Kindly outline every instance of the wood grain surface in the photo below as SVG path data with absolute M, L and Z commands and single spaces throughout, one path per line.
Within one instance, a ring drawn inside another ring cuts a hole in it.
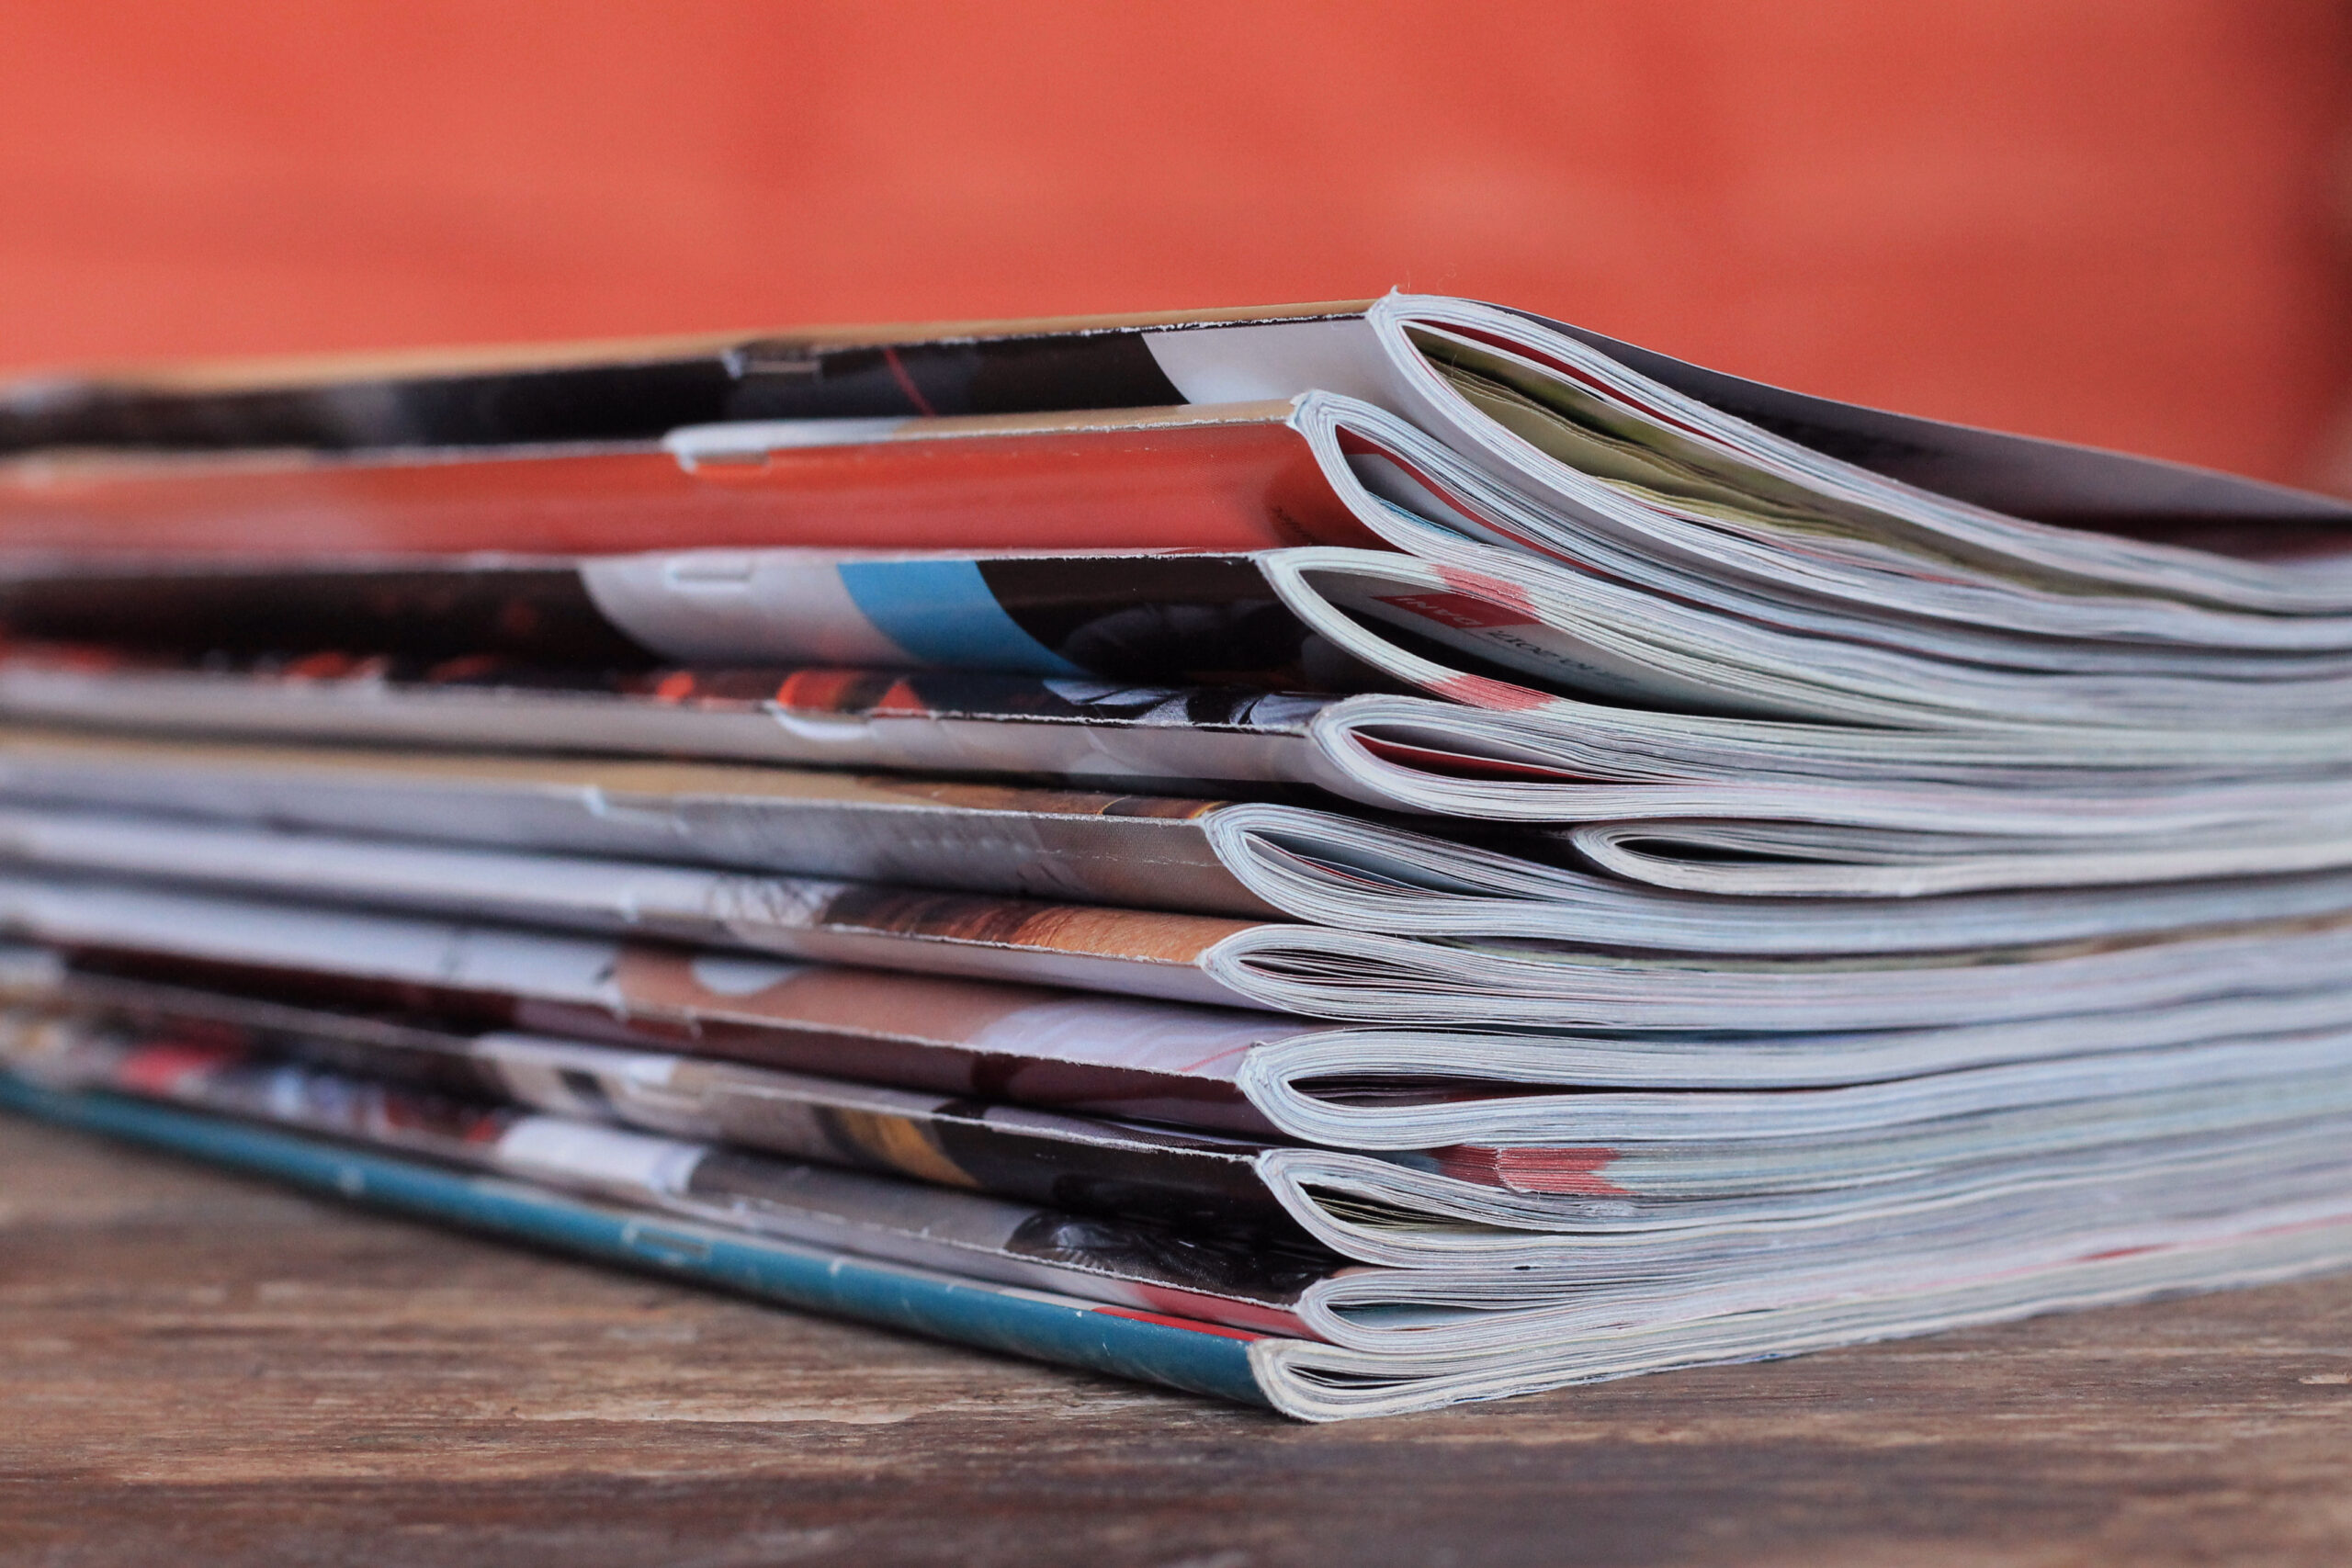
M 2170 1302 L 1767 1364 L 1670 1374 L 1418 1417 L 1319 1427 L 768 1309 L 435 1230 L 17 1121 L 0 1118 L 0 1560 L 11 1564 L 302 1563 L 560 1565 L 952 1562 L 1230 1568 L 1292 1562 L 1897 1565 L 2352 1562 L 2352 1278 Z

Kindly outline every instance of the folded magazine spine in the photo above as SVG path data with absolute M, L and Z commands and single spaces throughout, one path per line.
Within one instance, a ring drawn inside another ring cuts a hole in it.
M 1082 1303 L 1037 1291 L 985 1283 L 663 1217 L 657 1219 L 516 1180 L 457 1172 L 420 1161 L 100 1092 L 59 1090 L 0 1072 L 0 1107 L 356 1201 L 737 1292 L 802 1309 L 1250 1404 L 1269 1404 L 1249 1348 L 1260 1335 L 1130 1309 Z

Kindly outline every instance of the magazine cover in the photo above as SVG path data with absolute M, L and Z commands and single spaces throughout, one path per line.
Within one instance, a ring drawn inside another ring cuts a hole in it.
M 0 458 L 0 536 L 11 554 L 361 557 L 486 551 L 529 555 L 624 551 L 676 545 L 1082 548 L 1250 548 L 1289 544 L 1377 542 L 1322 477 L 1317 458 L 1279 402 L 1055 415 L 822 419 L 608 437 L 348 453 L 267 447 L 197 452 L 79 448 Z
M 64 1049 L 136 1050 L 159 1064 L 177 1050 L 198 1065 L 295 1063 L 467 1100 L 494 1101 L 922 1180 L 1088 1213 L 1138 1213 L 1170 1221 L 1282 1226 L 1285 1209 L 1253 1162 L 1282 1142 L 1027 1108 L 1005 1102 L 755 1066 L 729 1059 L 500 1030 L 472 1031 L 427 1014 L 345 1011 L 238 993 L 83 972 L 19 989 L 7 1054 L 27 1060 Z
M 679 1213 L 692 1219 L 957 1273 L 1264 1332 L 1300 1332 L 1294 1308 L 1308 1285 L 1345 1267 L 1339 1258 L 1282 1227 L 1256 1229 L 1238 1214 L 1179 1228 L 1141 1215 L 1076 1215 L 946 1186 L 924 1185 L 723 1145 L 650 1135 L 302 1064 L 245 1060 L 230 1048 L 86 1033 L 11 1060 L 43 1082 L 186 1102 L 205 1110 L 513 1174 Z
M 384 1150 L 337 1144 L 165 1104 L 54 1089 L 0 1073 L 0 1103 L 11 1111 L 286 1181 L 334 1198 L 367 1202 L 538 1246 L 846 1318 L 1247 1403 L 1272 1404 L 1247 1349 L 1259 1335 L 1199 1321 L 930 1270 L 672 1217 L 651 1220 L 644 1213 L 541 1185 L 476 1174 Z

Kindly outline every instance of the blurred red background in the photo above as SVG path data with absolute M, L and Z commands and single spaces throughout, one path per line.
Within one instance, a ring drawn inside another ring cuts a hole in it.
M 1015 315 L 1357 297 L 1396 286 L 1495 298 L 1804 389 L 2313 482 L 2351 485 L 2352 12 L 2313 0 L 1634 0 L 1612 4 L 1099 5 L 1011 0 L 989 6 L 605 0 L 590 5 L 243 0 L 234 6 L 12 0 L 0 74 L 0 362 L 10 366 L 863 320 Z

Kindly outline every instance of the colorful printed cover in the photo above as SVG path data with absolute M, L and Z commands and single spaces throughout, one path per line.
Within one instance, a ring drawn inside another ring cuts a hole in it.
M 364 1015 L 106 976 L 66 978 L 0 1024 L 0 1055 L 36 1056 L 69 1032 L 162 1051 L 184 1049 L 221 1066 L 300 1062 L 334 1073 L 701 1140 L 954 1187 L 1077 1213 L 1148 1217 L 1212 1227 L 1238 1220 L 1281 1233 L 1285 1212 L 1253 1166 L 1270 1142 L 1030 1109 L 1000 1102 L 793 1073 L 723 1060 L 501 1031 L 471 1033 L 421 1019 Z
M 469 1032 L 502 1029 L 675 1051 L 900 1088 L 1258 1135 L 1273 1130 L 1238 1089 L 1237 1066 L 1255 1044 L 1314 1032 L 1313 1025 L 1246 1011 L 1100 997 L 1033 986 L 806 964 L 752 955 L 322 908 L 209 903 L 209 917 L 177 896 L 124 888 L 81 906 L 88 918 L 50 934 L 78 971 L 170 982 L 341 1010 L 406 1015 Z
M 99 1092 L 62 1090 L 0 1072 L 0 1108 L 300 1185 L 328 1196 L 366 1202 L 816 1312 L 1247 1403 L 1268 1404 L 1248 1351 L 1260 1334 L 1147 1309 L 1091 1301 L 947 1273 L 594 1201 L 542 1184 L 481 1175 L 411 1156 L 298 1134 L 261 1123 Z
M 168 818 L 0 808 L 0 865 L 49 876 L 112 876 L 334 906 L 413 910 L 442 918 L 646 937 L 812 961 L 1049 984 L 1121 995 L 1229 1006 L 1271 1006 L 1215 971 L 1238 942 L 1315 928 L 1267 922 L 677 865 L 211 826 Z M 35 904 L 63 912 L 56 897 L 15 883 L 0 901 L 30 913 Z
M 629 671 L 527 663 L 489 656 L 431 660 L 330 651 L 244 658 L 145 655 L 92 645 L 0 646 L 0 709 L 15 717 L 165 731 L 712 759 L 1147 787 L 1318 786 L 1351 794 L 1344 774 L 1324 759 L 1308 726 L 1334 699 L 1325 695 L 1237 688 L 1177 688 L 1007 675 L 813 669 L 658 670 Z
M 536 754 L 241 744 L 0 726 L 0 799 L 220 821 L 789 873 L 1191 913 L 1263 919 L 1284 912 L 1236 877 L 1209 829 L 1234 803 L 1196 797 L 1057 789 L 920 776 L 674 761 L 581 759 Z M 1260 805 L 1250 816 L 1303 836 L 1356 830 L 1358 822 L 1305 807 Z M 1382 840 L 1421 840 L 1392 826 Z
M 360 561 L 203 568 L 175 560 L 144 570 L 43 570 L 0 577 L 0 625 L 17 638 L 87 642 L 173 653 L 277 656 L 323 646 L 435 660 L 481 656 L 638 671 L 681 666 L 719 669 L 827 666 L 1085 677 L 1131 683 L 1345 692 L 1394 684 L 1313 633 L 1286 607 L 1256 556 L 1210 553 L 931 554 L 763 549 L 606 556 L 546 565 L 451 557 L 390 565 Z
M 163 374 L 121 373 L 0 388 L 0 450 L 106 446 L 202 450 L 239 447 L 364 448 L 657 439 L 677 427 L 719 422 L 824 418 L 896 419 L 1159 406 L 1195 401 L 1176 385 L 1152 351 L 1151 332 L 1250 321 L 1317 323 L 1366 309 L 1355 303 L 1016 321 L 812 327 L 618 344 L 558 344 L 177 367 Z
M 819 421 L 718 427 L 717 441 L 594 440 L 328 455 L 284 448 L 195 454 L 90 449 L 0 459 L 0 551 L 134 558 L 161 552 L 220 561 L 275 557 L 391 557 L 492 551 L 522 556 L 616 552 L 676 546 L 1243 549 L 1313 542 L 1375 543 L 1326 479 L 1280 400 L 1078 414 Z
M 642 670 L 660 664 L 714 669 L 836 665 L 1338 693 L 1414 690 L 1501 712 L 1544 711 L 1563 692 L 1719 706 L 1786 674 L 1743 670 L 1715 684 L 1662 671 L 1637 645 L 1606 630 L 1610 605 L 1580 605 L 1552 586 L 1514 583 L 1510 557 L 1486 551 L 1487 573 L 1420 562 L 1391 551 L 1295 548 L 1242 555 L 1193 553 L 971 554 L 790 549 L 698 549 L 518 566 L 461 558 L 397 564 L 259 565 L 248 571 L 166 562 L 142 572 L 40 570 L 0 580 L 0 622 L 19 637 L 250 657 L 322 646 L 411 657 L 495 656 Z M 1723 653 L 1727 669 L 1748 652 L 1735 637 Z
M 545 1181 L 700 1221 L 981 1278 L 1263 1332 L 1300 1333 L 1295 1308 L 1306 1287 L 1349 1266 L 1285 1225 L 1254 1225 L 1238 1214 L 1209 1225 L 1175 1224 L 1138 1214 L 1076 1214 L 936 1184 L 918 1183 L 693 1140 L 663 1137 L 299 1064 L 250 1061 L 232 1045 L 70 1031 L 10 1053 L 11 1068 L 47 1084 L 175 1101 L 222 1113 Z

